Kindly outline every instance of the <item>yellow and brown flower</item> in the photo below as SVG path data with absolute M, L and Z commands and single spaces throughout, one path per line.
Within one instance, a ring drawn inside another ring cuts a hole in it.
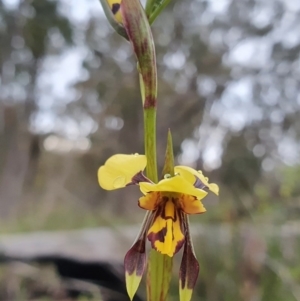
M 121 188 L 130 185 L 139 185 L 141 191 L 144 195 L 139 199 L 138 204 L 141 208 L 147 210 L 147 214 L 140 232 L 136 240 L 131 248 L 127 253 L 124 260 L 126 275 L 126 284 L 129 295 L 132 299 L 137 289 L 144 271 L 146 263 L 145 246 L 146 236 L 151 243 L 152 248 L 161 253 L 171 257 L 179 251 L 184 244 L 183 258 L 180 270 L 180 300 L 189 300 L 196 282 L 199 270 L 199 266 L 194 253 L 189 231 L 187 215 L 192 214 L 200 214 L 206 211 L 201 201 L 207 194 L 207 189 L 218 195 L 218 186 L 208 182 L 208 178 L 205 178 L 201 172 L 185 166 L 176 166 L 174 169 L 175 174 L 172 178 L 170 175 L 165 175 L 164 179 L 156 183 L 151 182 L 143 173 L 147 163 L 146 156 L 137 154 L 133 155 L 127 155 L 119 154 L 113 156 L 106 161 L 105 165 L 101 166 L 98 172 L 98 178 L 100 186 L 105 189 L 109 190 Z

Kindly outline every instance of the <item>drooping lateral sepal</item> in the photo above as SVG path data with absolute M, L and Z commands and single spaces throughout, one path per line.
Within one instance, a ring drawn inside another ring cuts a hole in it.
M 186 239 L 184 247 L 183 255 L 180 268 L 179 279 L 179 289 L 180 301 L 190 301 L 192 296 L 193 290 L 195 286 L 198 277 L 199 271 L 199 264 L 196 258 L 195 254 L 190 235 L 189 228 L 188 217 L 186 214 L 182 213 L 185 226 L 186 230 Z
M 145 269 L 146 263 L 145 243 L 145 239 L 141 239 L 134 243 L 134 244 L 131 248 L 127 253 L 124 260 L 125 274 L 126 286 L 127 292 L 131 300 L 132 300 L 138 288 L 142 278 Z
M 156 59 L 154 43 L 150 26 L 144 10 L 139 0 L 122 0 L 121 5 L 121 11 L 124 27 L 131 43 L 138 61 L 138 68 L 141 76 L 144 100 L 144 108 L 156 108 L 157 88 L 157 74 Z
M 126 286 L 127 292 L 131 300 L 132 300 L 137 290 L 142 278 L 146 265 L 146 255 L 145 251 L 146 235 L 150 224 L 152 220 L 152 214 L 149 210 L 145 216 L 142 226 L 138 235 L 134 243 L 127 253 L 124 259 L 125 276 Z

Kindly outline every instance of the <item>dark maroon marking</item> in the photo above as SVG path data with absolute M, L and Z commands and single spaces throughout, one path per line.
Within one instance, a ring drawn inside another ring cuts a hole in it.
M 112 6 L 112 11 L 114 15 L 120 10 L 120 4 L 118 3 L 114 3 Z
M 126 184 L 126 186 L 135 185 L 140 184 L 138 183 L 143 182 L 154 183 L 144 175 L 142 171 L 139 172 L 133 176 L 130 183 Z
M 145 98 L 144 107 L 145 109 L 154 108 L 156 107 L 156 98 L 152 96 L 148 96 Z
M 193 289 L 195 286 L 198 276 L 200 267 L 196 257 L 194 253 L 190 236 L 188 224 L 185 216 L 182 216 L 184 227 L 186 232 L 186 236 L 183 254 L 181 263 L 179 276 L 181 281 L 181 288 L 184 290 L 185 286 L 189 289 Z
M 177 242 L 177 244 L 175 248 L 175 253 L 179 252 L 185 242 L 185 238 L 181 239 L 183 240 Z
M 167 228 L 165 227 L 156 233 L 152 232 L 147 235 L 148 240 L 151 242 L 151 246 L 155 249 L 155 241 L 159 241 L 163 243 L 165 241 L 165 237 L 167 232 Z M 185 237 L 186 232 L 186 230 L 184 224 L 182 223 L 183 217 L 181 217 L 181 213 L 184 214 L 180 211 L 175 210 L 175 215 L 174 213 L 175 218 L 175 222 L 179 217 L 180 227 L 182 232 Z M 154 221 L 159 216 L 160 216 L 167 220 L 168 219 L 173 219 L 170 217 L 163 217 L 164 211 L 164 206 L 160 206 L 156 211 Z M 175 253 L 177 253 L 182 247 L 185 241 L 184 237 L 181 241 L 178 241 L 175 249 Z M 167 199 L 169 198 L 165 197 L 164 201 L 169 200 Z M 174 232 L 173 235 L 172 239 L 174 240 Z
M 169 198 L 165 196 L 163 196 L 159 207 L 157 212 L 156 216 L 160 216 L 164 219 L 166 220 L 168 219 L 172 219 L 174 223 L 175 222 L 177 221 L 176 206 L 176 199 L 174 198 L 173 197 L 171 201 L 174 203 L 175 208 L 174 217 L 166 216 L 165 213 L 165 205 L 168 200 L 169 202 Z
M 130 275 L 132 275 L 135 271 L 137 276 L 142 276 L 146 265 L 145 243 L 145 242 L 145 238 L 138 240 L 127 253 L 124 260 L 125 271 Z
M 152 232 L 148 234 L 148 240 L 151 241 L 152 245 L 153 246 L 154 246 L 154 242 L 158 240 L 158 241 L 163 242 L 165 241 L 165 237 L 167 232 L 167 228 L 165 228 L 167 227 L 163 228 L 158 232 L 156 233 Z
M 155 219 L 159 216 L 163 217 L 164 219 L 163 213 L 164 215 L 164 205 L 163 205 L 165 197 L 163 197 L 158 207 L 156 213 L 155 211 L 155 216 L 153 221 L 155 221 Z
M 149 233 L 147 236 L 148 240 L 151 242 L 152 248 L 156 249 L 155 248 L 155 244 L 154 246 L 155 241 L 159 240 L 160 242 L 164 242 L 167 229 L 165 226 L 163 229 L 156 233 L 154 232 Z M 156 210 L 151 227 L 155 221 L 159 216 L 165 219 L 164 215 L 163 217 L 164 211 L 164 204 L 167 198 L 168 197 L 163 197 L 163 198 L 160 205 Z
M 175 249 L 175 253 L 177 253 L 182 247 L 185 242 L 185 240 L 186 230 L 184 225 L 182 221 L 183 221 L 182 213 L 183 215 L 184 213 L 178 210 L 177 213 L 175 210 L 176 216 L 178 215 L 179 220 L 180 224 L 180 228 L 182 233 L 183 233 L 184 237 L 181 241 L 178 241 Z M 174 237 L 173 238 L 174 240 Z
M 196 180 L 194 184 L 194 187 L 200 189 L 206 189 L 209 188 L 205 185 L 204 184 L 199 178 L 195 176 Z
M 180 269 L 180 274 L 179 276 L 181 280 L 181 288 L 184 290 L 185 286 L 189 289 L 193 289 L 195 286 L 198 277 L 199 271 L 199 264 L 191 249 L 191 246 L 187 243 L 186 242 L 185 246 Z
M 143 76 L 144 83 L 145 89 L 145 97 L 144 108 L 147 109 L 152 108 L 156 108 L 156 99 L 155 92 L 151 90 L 157 89 L 156 78 L 155 80 L 156 67 L 156 63 L 155 52 L 151 51 L 152 45 L 149 45 L 149 40 L 145 37 L 139 41 L 135 37 L 135 28 L 133 23 L 134 19 L 129 22 L 125 15 L 124 25 L 128 35 L 132 43 L 134 50 L 139 62 L 143 60 L 146 64 L 143 64 L 144 68 L 140 71 Z M 139 18 L 136 16 L 136 20 Z M 150 67 L 145 67 L 151 65 Z

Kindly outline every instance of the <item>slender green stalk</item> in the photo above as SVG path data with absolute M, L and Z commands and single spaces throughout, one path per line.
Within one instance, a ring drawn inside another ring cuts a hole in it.
M 140 88 L 142 98 L 144 119 L 144 140 L 145 152 L 147 159 L 147 165 L 146 170 L 148 178 L 154 182 L 158 182 L 157 165 L 156 142 L 156 101 L 155 106 L 145 107 L 145 87 L 143 78 L 141 72 L 140 74 L 139 72 Z M 138 67 L 140 73 L 139 65 Z
M 173 258 L 167 255 L 163 255 L 152 249 L 150 252 L 148 263 L 147 287 L 147 301 L 166 301 L 168 294 L 170 282 L 172 275 L 172 268 Z
M 156 142 L 156 108 L 154 107 L 150 107 L 148 108 L 144 108 L 144 138 L 145 152 L 147 159 L 147 168 L 146 166 L 147 175 L 152 181 L 156 182 L 158 181 L 157 168 Z

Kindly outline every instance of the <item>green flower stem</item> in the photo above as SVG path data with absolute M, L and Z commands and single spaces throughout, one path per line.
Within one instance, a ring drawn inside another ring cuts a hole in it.
M 146 166 L 147 177 L 156 183 L 158 182 L 157 167 L 156 143 L 156 107 L 147 107 L 149 108 L 144 108 L 144 136 L 145 152 L 147 159 L 147 168 Z
M 159 253 L 153 249 L 151 249 L 148 262 L 147 286 L 147 301 L 166 301 L 168 294 L 170 282 L 172 275 L 172 268 L 173 258 L 167 255 L 163 255 Z
M 138 65 L 139 74 L 140 88 L 142 98 L 144 119 L 144 138 L 145 152 L 147 159 L 147 165 L 146 167 L 147 177 L 156 183 L 158 182 L 157 165 L 156 142 L 156 103 L 152 106 L 145 106 L 145 88 L 144 81 Z

